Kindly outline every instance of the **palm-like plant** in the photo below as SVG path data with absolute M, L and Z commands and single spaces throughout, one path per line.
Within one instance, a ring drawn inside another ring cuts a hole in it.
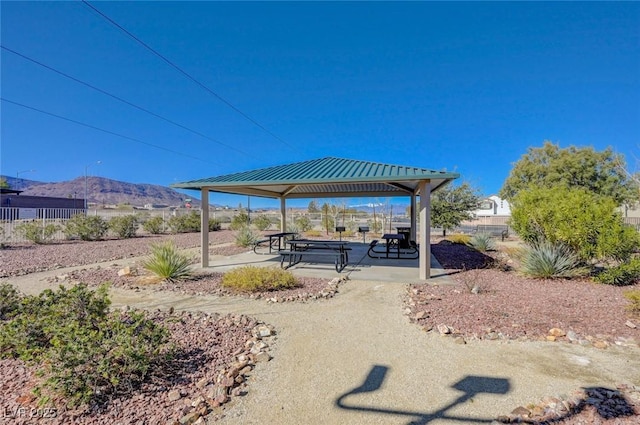
M 151 272 L 155 275 L 167 281 L 172 281 L 188 277 L 192 274 L 190 267 L 192 260 L 187 256 L 179 252 L 176 246 L 172 241 L 151 245 L 151 255 L 141 264 L 145 269 Z
M 531 277 L 551 279 L 554 278 L 570 278 L 582 276 L 588 273 L 588 269 L 582 266 L 580 259 L 576 253 L 570 248 L 563 244 L 554 244 L 547 241 L 543 241 L 523 250 L 521 254 L 521 272 L 526 275 Z

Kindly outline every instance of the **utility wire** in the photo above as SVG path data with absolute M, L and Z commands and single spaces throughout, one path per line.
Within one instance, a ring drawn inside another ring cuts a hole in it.
M 113 25 L 119 29 L 162 60 L 190 80 L 213 96 L 225 104 L 237 113 L 278 141 L 292 149 L 300 150 L 276 135 L 261 124 L 242 111 L 227 100 L 199 81 L 163 55 L 144 42 L 119 24 L 91 4 L 86 0 L 81 0 L 84 4 Z
M 115 136 L 129 140 L 138 143 L 149 146 L 175 154 L 200 161 L 205 163 L 212 164 L 211 162 L 198 157 L 187 154 L 157 145 L 111 131 L 104 129 L 69 118 L 46 111 L 30 106 L 2 97 L 0 97 L 0 100 L 21 107 L 47 115 L 63 120 L 82 126 L 106 133 Z
M 255 156 L 240 150 L 232 146 L 210 137 L 202 133 L 187 127 L 183 125 L 153 112 L 97 87 L 54 68 L 3 45 L 0 45 L 2 49 L 49 70 L 69 79 L 92 89 L 137 109 L 171 124 L 225 147 L 236 151 L 247 156 L 254 157 L 255 159 Z

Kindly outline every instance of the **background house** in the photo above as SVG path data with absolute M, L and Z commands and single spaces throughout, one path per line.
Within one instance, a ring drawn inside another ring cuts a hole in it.
M 485 198 L 480 202 L 479 208 L 473 212 L 476 217 L 499 216 L 511 216 L 510 206 L 508 201 L 502 199 L 496 195 L 492 195 Z

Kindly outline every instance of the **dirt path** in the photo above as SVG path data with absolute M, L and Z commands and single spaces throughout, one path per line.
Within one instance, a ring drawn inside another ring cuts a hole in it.
M 165 308 L 172 305 L 177 309 L 247 314 L 275 325 L 278 330 L 278 338 L 272 353 L 274 357 L 270 364 L 260 366 L 251 385 L 251 393 L 230 410 L 224 423 L 260 424 L 267 423 L 289 424 L 310 423 L 337 424 L 370 424 L 447 423 L 454 417 L 465 423 L 489 421 L 519 405 L 526 405 L 547 396 L 565 394 L 582 386 L 601 385 L 611 387 L 620 382 L 640 382 L 640 354 L 638 349 L 612 347 L 604 351 L 575 345 L 533 342 L 517 343 L 478 341 L 464 345 L 456 344 L 453 339 L 423 332 L 403 315 L 402 303 L 404 284 L 352 281 L 342 287 L 340 295 L 332 300 L 302 304 L 270 304 L 238 298 L 193 297 L 154 293 L 122 291 L 114 292 L 115 305 L 132 304 L 146 308 Z M 363 385 L 368 390 L 345 395 Z
M 339 295 L 335 299 L 306 303 L 270 304 L 263 300 L 250 300 L 238 297 L 190 296 L 149 291 L 111 290 L 114 307 L 129 305 L 148 309 L 173 307 L 177 310 L 199 310 L 209 312 L 246 314 L 276 326 L 278 335 L 270 353 L 275 357 L 268 363 L 259 365 L 250 382 L 250 393 L 230 408 L 222 423 L 262 424 L 267 423 L 290 424 L 311 423 L 334 424 L 416 424 L 489 423 L 499 415 L 509 413 L 514 407 L 539 401 L 542 397 L 565 394 L 579 387 L 601 385 L 613 388 L 616 383 L 640 383 L 640 350 L 632 347 L 611 347 L 605 350 L 560 343 L 473 341 L 465 345 L 457 344 L 453 339 L 422 331 L 404 316 L 402 301 L 406 287 L 402 284 L 385 282 L 349 281 L 341 287 Z M 46 273 L 11 279 L 26 292 L 33 292 L 52 285 L 43 282 Z M 64 274 L 64 269 L 47 275 Z

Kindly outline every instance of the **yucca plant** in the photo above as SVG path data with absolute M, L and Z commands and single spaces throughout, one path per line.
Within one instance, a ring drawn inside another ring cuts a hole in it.
M 497 249 L 494 241 L 489 234 L 480 233 L 476 234 L 469 240 L 468 245 L 472 247 L 478 251 L 483 252 L 491 251 Z
M 582 266 L 579 256 L 570 248 L 563 244 L 554 244 L 547 241 L 543 241 L 522 250 L 520 259 L 521 263 L 521 271 L 524 275 L 537 278 L 553 279 L 554 278 L 571 278 L 587 275 L 588 269 Z
M 151 245 L 151 255 L 142 264 L 143 268 L 149 271 L 160 278 L 168 281 L 172 281 L 188 277 L 193 273 L 190 268 L 191 258 L 179 252 L 174 242 L 169 241 L 162 243 Z
M 258 239 L 258 237 L 254 231 L 253 231 L 249 225 L 243 225 L 238 228 L 235 238 L 236 245 L 243 247 L 248 247 L 254 245 Z

